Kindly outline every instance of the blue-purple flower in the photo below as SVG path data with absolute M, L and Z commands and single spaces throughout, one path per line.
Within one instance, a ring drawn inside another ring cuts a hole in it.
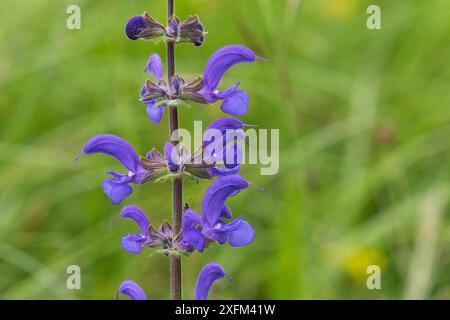
M 209 263 L 202 269 L 198 277 L 196 286 L 195 291 L 195 300 L 206 300 L 211 287 L 216 281 L 226 277 L 230 279 L 224 270 L 219 264 L 215 263 Z M 134 300 L 147 300 L 145 293 L 139 285 L 132 281 L 126 279 L 119 287 L 118 292 L 116 298 L 120 295 L 126 296 Z
M 147 64 L 146 70 L 154 75 L 156 81 L 147 80 L 140 92 L 140 97 L 147 107 L 147 114 L 153 123 L 158 123 L 163 116 L 165 107 L 170 103 L 177 103 L 177 101 L 192 101 L 203 104 L 211 104 L 221 100 L 221 110 L 225 113 L 236 116 L 242 116 L 247 112 L 248 106 L 248 94 L 242 90 L 238 90 L 239 82 L 228 89 L 220 92 L 218 88 L 225 73 L 233 66 L 240 63 L 247 63 L 254 62 L 258 57 L 250 50 L 244 46 L 236 45 L 232 45 L 221 48 L 212 55 L 207 64 L 202 77 L 198 77 L 189 83 L 185 82 L 183 78 L 177 75 L 170 78 L 168 85 L 162 78 L 162 63 L 160 57 L 156 54 L 151 55 Z
M 224 113 L 236 116 L 242 116 L 247 112 L 248 106 L 248 94 L 242 90 L 238 90 L 239 82 L 228 89 L 223 91 L 219 91 L 218 87 L 225 73 L 233 66 L 240 63 L 248 63 L 253 62 L 258 58 L 252 51 L 245 47 L 240 45 L 229 45 L 218 50 L 211 56 L 205 68 L 203 75 L 203 85 L 199 93 L 200 93 L 208 104 L 214 103 L 219 100 L 222 100 L 221 109 Z
M 201 207 L 201 217 L 193 210 L 189 208 L 185 212 L 183 216 L 182 227 L 182 239 L 179 247 L 186 251 L 191 252 L 195 249 L 200 252 L 204 251 L 205 246 L 212 242 L 223 244 L 228 241 L 229 244 L 236 247 L 248 245 L 254 240 L 255 232 L 251 225 L 241 217 L 239 217 L 232 221 L 226 222 L 232 218 L 231 210 L 225 203 L 228 198 L 237 194 L 248 187 L 249 183 L 237 174 L 220 177 L 208 188 L 204 196 Z
M 136 254 L 142 252 L 142 246 L 150 241 L 149 236 L 149 232 L 150 222 L 145 213 L 139 208 L 135 206 L 125 206 L 121 211 L 121 215 L 123 219 L 130 219 L 134 221 L 138 226 L 141 232 L 136 232 L 135 235 L 128 234 L 128 235 L 123 237 L 121 241 L 122 246 L 127 252 Z
M 176 250 L 174 243 L 178 241 L 178 237 L 174 237 L 172 226 L 166 220 L 162 223 L 158 230 L 154 229 L 145 213 L 138 207 L 131 205 L 123 208 L 121 212 L 122 219 L 129 219 L 134 221 L 137 225 L 140 231 L 135 233 L 134 235 L 129 234 L 121 238 L 121 242 L 122 246 L 127 253 L 137 254 L 141 252 L 143 247 L 159 248 L 163 250 L 164 253 L 168 254 L 172 251 Z
M 212 176 L 220 176 L 238 173 L 243 156 L 241 147 L 238 141 L 242 141 L 245 139 L 244 128 L 244 124 L 237 119 L 224 117 L 211 123 L 207 128 L 203 136 L 203 158 L 206 163 L 214 163 L 215 165 L 209 169 Z M 223 166 L 218 165 L 223 162 Z
M 124 140 L 116 136 L 108 134 L 101 135 L 98 135 L 92 138 L 84 145 L 83 150 L 85 154 L 103 153 L 112 156 L 122 164 L 129 172 L 122 174 L 112 171 L 107 171 L 113 177 L 102 181 L 102 187 L 105 193 L 111 200 L 113 204 L 120 204 L 124 198 L 130 195 L 132 191 L 131 183 L 136 184 L 142 184 L 148 172 L 141 166 L 139 157 L 130 144 Z
M 140 96 L 147 108 L 146 107 L 147 114 L 150 120 L 154 123 L 159 123 L 162 118 L 164 114 L 165 108 L 165 104 L 157 105 L 157 104 L 164 96 L 165 98 L 166 85 L 164 81 L 162 80 L 163 76 L 163 68 L 162 64 L 161 59 L 158 54 L 152 54 L 149 58 L 146 66 L 145 71 L 150 73 L 154 75 L 157 85 L 152 82 L 148 80 L 145 85 L 140 92 Z

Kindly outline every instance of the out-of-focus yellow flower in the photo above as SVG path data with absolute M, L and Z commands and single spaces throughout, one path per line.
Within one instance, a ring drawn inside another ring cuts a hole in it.
M 325 0 L 322 5 L 323 11 L 327 16 L 340 17 L 345 17 L 349 15 L 354 12 L 357 6 L 357 0 Z
M 375 265 L 379 266 L 382 271 L 386 268 L 387 264 L 387 260 L 385 255 L 377 249 L 371 248 L 366 249 L 362 248 L 350 248 L 345 254 L 345 256 L 342 262 L 343 263 L 342 267 L 348 276 L 358 283 L 365 283 L 365 281 L 369 275 L 367 272 L 367 267 L 371 265 Z

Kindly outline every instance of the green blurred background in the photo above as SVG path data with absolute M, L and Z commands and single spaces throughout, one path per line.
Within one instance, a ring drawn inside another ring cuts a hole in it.
M 199 14 L 208 32 L 206 43 L 198 49 L 186 44 L 177 47 L 177 72 L 189 78 L 201 73 L 210 54 L 225 44 L 244 44 L 271 62 L 237 66 L 226 75 L 222 89 L 240 79 L 252 102 L 242 121 L 265 128 L 280 128 L 281 168 L 276 176 L 260 176 L 258 166 L 245 166 L 241 175 L 267 191 L 263 193 L 252 187 L 229 202 L 234 214 L 244 214 L 258 232 L 253 245 L 241 248 L 216 246 L 183 260 L 184 298 L 192 298 L 197 274 L 206 262 L 220 262 L 235 282 L 222 281 L 214 286 L 209 298 L 226 299 L 329 299 L 450 298 L 450 248 L 449 171 L 450 131 L 449 2 L 445 0 L 271 0 L 177 0 L 176 13 L 182 20 L 190 14 Z M 145 108 L 136 98 L 146 76 L 142 73 L 149 53 L 165 53 L 160 43 L 126 40 L 123 29 L 128 18 L 147 10 L 160 21 L 165 21 L 165 0 L 62 1 L 58 0 L 1 0 L 0 11 L 0 299 L 112 299 L 120 283 L 127 278 L 140 283 L 150 299 L 168 299 L 168 259 L 146 250 L 142 255 L 128 255 L 120 246 L 120 237 L 136 230 L 133 222 L 118 220 L 110 229 L 109 225 L 122 208 L 111 204 L 99 186 L 106 170 L 123 168 L 107 156 L 83 156 L 76 164 L 72 162 L 87 139 L 99 133 L 112 133 L 127 139 L 142 155 L 153 146 L 160 148 L 167 138 L 167 115 L 157 127 L 146 118 Z M 137 188 L 123 204 L 135 204 L 146 210 L 155 225 L 170 215 L 170 184 L 148 184 Z M 191 128 L 194 120 L 209 122 L 223 115 L 218 106 L 195 106 L 180 111 L 181 127 Z M 197 211 L 208 183 L 185 182 L 185 200 Z M 66 290 L 66 267 L 73 264 L 81 267 L 82 290 Z M 382 11 L 382 30 L 367 30 L 367 5 L 379 4 Z M 66 29 L 66 7 L 72 3 L 81 6 L 81 30 Z M 382 272 L 382 290 L 368 290 L 366 267 L 379 264 Z

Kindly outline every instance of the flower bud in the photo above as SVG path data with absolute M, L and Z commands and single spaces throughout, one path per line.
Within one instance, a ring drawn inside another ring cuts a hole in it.
M 199 22 L 199 18 L 196 16 L 191 16 L 185 21 L 181 23 L 177 17 L 173 16 L 169 18 L 169 19 L 165 34 L 168 39 L 175 42 L 191 42 L 196 46 L 200 46 L 204 41 L 204 30 L 203 25 Z
M 179 34 L 181 41 L 192 42 L 195 46 L 199 46 L 203 44 L 204 40 L 204 30 L 203 26 L 200 22 L 198 16 L 190 16 L 188 19 L 179 25 Z
M 168 21 L 168 24 L 166 28 L 166 36 L 171 39 L 175 40 L 178 38 L 179 34 L 179 24 L 180 22 L 178 18 L 174 16 L 171 16 Z
M 143 39 L 147 40 L 157 38 L 163 36 L 165 33 L 165 27 L 152 18 L 145 12 L 142 16 L 136 16 L 130 19 L 127 24 L 125 32 L 128 38 L 132 40 Z

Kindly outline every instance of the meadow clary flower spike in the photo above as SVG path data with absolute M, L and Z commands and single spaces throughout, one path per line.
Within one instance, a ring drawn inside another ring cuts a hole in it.
M 94 136 L 83 146 L 83 153 L 88 155 L 98 153 L 110 155 L 124 166 L 124 172 L 107 171 L 112 176 L 102 181 L 102 188 L 113 204 L 118 205 L 133 192 L 132 185 L 141 185 L 151 181 L 157 182 L 170 180 L 172 191 L 170 222 L 164 219 L 157 228 L 143 210 L 134 205 L 124 206 L 119 214 L 123 219 L 133 221 L 136 231 L 122 236 L 120 243 L 126 253 L 141 254 L 144 248 L 152 248 L 170 259 L 170 295 L 173 300 L 182 300 L 182 258 L 196 252 L 203 252 L 210 245 L 227 243 L 234 248 L 252 244 L 256 231 L 242 216 L 233 217 L 231 210 L 226 204 L 227 200 L 248 188 L 249 183 L 238 174 L 243 159 L 244 151 L 241 146 L 246 139 L 243 122 L 234 118 L 227 117 L 216 120 L 209 125 L 195 151 L 191 150 L 191 145 L 184 146 L 178 131 L 180 127 L 179 108 L 191 102 L 208 105 L 220 102 L 222 112 L 237 117 L 242 116 L 248 112 L 249 97 L 246 91 L 239 89 L 240 81 L 227 89 L 220 87 L 226 72 L 235 65 L 263 60 L 249 49 L 240 45 L 229 45 L 217 50 L 208 60 L 202 74 L 188 81 L 176 73 L 175 46 L 181 43 L 189 43 L 197 47 L 204 43 L 206 31 L 198 16 L 190 16 L 183 21 L 174 16 L 174 0 L 167 0 L 167 22 L 162 24 L 146 13 L 129 19 L 125 27 L 125 36 L 131 40 L 161 40 L 166 45 L 167 78 L 163 72 L 163 62 L 158 54 L 150 54 L 144 69 L 147 78 L 139 93 L 139 100 L 145 104 L 147 117 L 155 124 L 159 123 L 167 112 L 170 141 L 164 144 L 161 152 L 153 148 L 143 156 L 139 155 L 128 142 L 114 135 L 106 134 Z M 201 205 L 200 215 L 183 202 L 183 186 L 185 178 L 196 180 L 215 180 L 206 190 Z M 213 283 L 227 276 L 223 268 L 215 263 L 209 263 L 201 271 L 198 277 L 194 297 L 198 300 L 205 300 Z M 119 286 L 117 297 L 126 296 L 134 300 L 147 300 L 146 294 L 134 281 L 126 280 Z M 160 196 L 153 191 L 152 196 Z

